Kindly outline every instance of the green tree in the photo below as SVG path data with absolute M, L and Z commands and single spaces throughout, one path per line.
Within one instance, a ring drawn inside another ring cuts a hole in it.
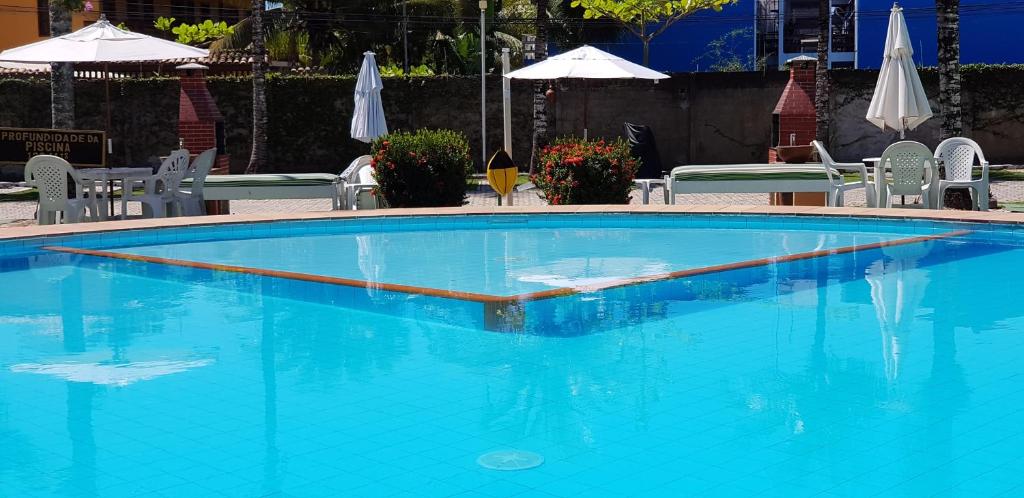
M 208 19 L 200 23 L 193 24 L 181 23 L 174 27 L 175 18 L 158 17 L 154 22 L 154 27 L 158 30 L 174 34 L 178 43 L 201 46 L 208 45 L 214 41 L 234 33 L 234 28 L 223 21 L 217 22 Z
M 588 19 L 607 18 L 615 21 L 641 40 L 643 47 L 643 66 L 649 66 L 649 49 L 651 41 L 677 22 L 697 12 L 704 10 L 721 11 L 724 6 L 736 3 L 738 0 L 573 0 L 571 6 L 584 8 L 584 17 Z

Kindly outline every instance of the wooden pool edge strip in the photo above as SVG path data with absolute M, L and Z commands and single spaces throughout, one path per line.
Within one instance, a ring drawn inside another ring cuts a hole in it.
M 358 288 L 374 289 L 483 303 L 506 303 L 512 299 L 504 297 L 491 295 L 398 284 L 371 282 L 362 280 L 285 271 L 229 265 L 208 263 L 185 260 L 139 255 L 110 251 L 75 248 L 63 246 L 45 246 L 41 249 L 57 252 L 115 259 L 173 266 L 262 276 L 327 284 Z
M 868 250 L 912 244 L 955 237 L 970 234 L 972 230 L 957 230 L 933 235 L 926 235 L 829 249 L 825 249 L 775 257 L 757 259 L 651 275 L 616 280 L 605 283 L 571 288 L 561 288 L 538 292 L 521 294 L 508 297 L 513 301 L 532 301 L 590 292 L 595 292 L 615 288 L 642 284 L 734 270 L 836 255 Z
M 119 252 L 58 246 L 45 246 L 41 249 L 57 252 L 198 269 L 254 275 L 358 288 L 373 289 L 482 303 L 486 305 L 508 305 L 512 303 L 534 301 L 654 282 L 788 262 L 917 243 L 954 237 L 969 234 L 971 230 L 958 230 L 939 234 L 919 236 L 794 254 L 776 257 L 764 258 L 611 281 L 603 284 L 577 287 L 566 287 L 509 296 L 501 296 L 398 284 L 371 282 L 362 280 L 277 270 L 209 263 L 124 253 Z

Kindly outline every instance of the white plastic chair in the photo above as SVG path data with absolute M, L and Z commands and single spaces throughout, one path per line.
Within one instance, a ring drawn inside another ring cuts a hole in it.
M 37 218 L 38 224 L 43 225 L 62 223 L 76 223 L 84 221 L 84 214 L 91 204 L 84 194 L 84 189 L 73 167 L 66 161 L 60 157 L 49 155 L 39 155 L 31 158 L 27 163 L 25 169 L 25 180 L 27 184 L 37 188 L 39 195 Z M 68 199 L 68 177 L 71 177 L 75 184 L 75 199 Z
M 876 191 L 875 193 L 874 185 L 869 182 L 866 166 L 862 163 L 839 163 L 834 160 L 827 151 L 822 143 L 816 140 L 811 142 L 817 152 L 821 162 L 828 172 L 835 188 L 832 201 L 833 206 L 844 206 L 844 194 L 846 191 L 858 188 L 864 188 L 868 206 L 875 206 Z M 845 180 L 841 175 L 837 178 L 831 178 L 831 172 L 834 170 L 839 172 L 848 171 L 856 172 L 860 174 L 860 180 L 848 183 Z
M 153 176 L 140 180 L 125 180 L 122 190 L 122 213 L 127 213 L 127 202 L 139 202 L 143 204 L 143 217 L 166 217 L 176 200 L 174 193 L 179 187 L 179 183 L 186 173 L 189 161 L 189 152 L 184 149 L 173 151 L 163 162 L 157 172 Z M 133 190 L 138 187 L 140 183 L 145 192 L 140 195 L 136 195 Z
M 364 209 L 376 209 L 378 205 L 376 196 L 372 193 L 377 184 L 373 176 L 372 157 L 368 155 L 356 158 L 342 173 L 341 177 L 345 192 L 345 209 L 353 210 Z
M 193 160 L 184 177 L 191 179 L 191 183 L 187 189 L 179 187 L 173 193 L 175 200 L 175 215 L 200 216 L 206 214 L 205 204 L 203 196 L 203 191 L 205 180 L 213 166 L 217 153 L 216 147 L 203 152 Z
M 891 145 L 884 151 L 880 159 L 880 168 L 891 167 L 891 178 L 887 179 L 886 189 L 885 207 L 892 207 L 892 199 L 894 195 L 905 196 L 921 196 L 921 204 L 904 205 L 904 207 L 911 207 L 930 208 L 932 205 L 930 201 L 933 193 L 931 186 L 935 162 L 932 153 L 927 147 L 920 143 L 912 141 L 902 141 Z
M 945 140 L 939 144 L 935 152 L 934 156 L 939 165 L 945 167 L 945 179 L 940 179 L 937 193 L 940 204 L 948 188 L 968 188 L 972 196 L 972 203 L 975 210 L 988 211 L 989 181 L 989 163 L 985 158 L 979 145 L 971 139 L 960 137 L 954 137 Z M 981 168 L 981 175 L 979 179 L 974 179 L 975 157 Z

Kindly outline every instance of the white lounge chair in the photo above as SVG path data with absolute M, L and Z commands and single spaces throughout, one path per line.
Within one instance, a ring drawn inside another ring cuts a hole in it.
M 378 205 L 376 196 L 372 193 L 377 184 L 373 176 L 372 156 L 366 155 L 357 158 L 344 170 L 340 176 L 344 186 L 345 196 L 345 209 L 353 210 L 362 209 L 376 209 Z
M 841 175 L 835 178 L 834 185 L 836 189 L 836 206 L 844 206 L 844 192 L 859 188 L 865 189 L 865 195 L 868 206 L 874 206 L 876 202 L 876 193 L 873 184 L 869 180 L 867 169 L 863 162 L 857 163 L 840 163 L 835 161 L 827 151 L 822 143 L 816 140 L 811 142 L 817 153 L 822 164 L 829 170 L 834 170 L 841 173 L 847 171 L 859 173 L 860 177 L 860 181 L 849 182 L 845 182 L 845 178 Z
M 763 193 L 786 192 L 818 192 L 827 194 L 827 204 L 835 207 L 841 198 L 842 175 L 839 171 L 825 167 L 821 164 L 778 164 L 687 165 L 674 168 L 666 178 L 668 193 L 665 200 L 669 204 L 675 204 L 675 195 L 691 193 Z
M 936 169 L 935 160 L 930 150 L 922 144 L 914 141 L 902 141 L 891 145 L 883 152 L 879 164 L 879 171 L 885 171 L 891 168 L 891 177 L 885 180 L 885 192 L 883 198 L 879 198 L 880 205 L 884 201 L 884 207 L 892 207 L 892 199 L 894 195 L 905 196 L 921 196 L 921 204 L 902 205 L 906 207 L 929 208 L 933 206 L 931 195 L 935 193 L 931 187 L 933 175 Z
M 954 137 L 945 140 L 939 144 L 935 152 L 934 157 L 939 166 L 944 166 L 946 179 L 940 179 L 938 183 L 937 202 L 941 204 L 944 198 L 945 192 L 948 188 L 968 188 L 971 193 L 973 207 L 978 210 L 987 211 L 989 202 L 989 163 L 985 158 L 980 146 L 970 138 Z M 976 157 L 982 171 L 979 179 L 974 179 L 973 175 Z
M 189 152 L 183 149 L 173 151 L 162 163 L 159 169 L 153 176 L 140 180 L 125 180 L 122 190 L 122 213 L 127 213 L 127 202 L 142 202 L 144 217 L 166 217 L 176 202 L 175 193 L 179 188 L 180 183 L 186 172 L 189 162 Z M 136 195 L 133 190 L 141 186 L 145 192 L 140 195 Z
M 193 160 L 184 177 L 190 180 L 188 188 L 179 187 L 174 193 L 176 215 L 193 216 L 200 216 L 206 214 L 203 192 L 205 180 L 214 163 L 217 153 L 216 147 L 203 152 Z
M 60 157 L 49 155 L 41 155 L 30 158 L 25 167 L 25 180 L 28 185 L 36 187 L 39 195 L 37 218 L 38 224 L 43 225 L 62 223 L 77 223 L 85 220 L 85 212 L 93 206 L 85 196 L 84 189 L 73 167 L 66 161 Z M 75 184 L 75 198 L 68 199 L 69 176 Z

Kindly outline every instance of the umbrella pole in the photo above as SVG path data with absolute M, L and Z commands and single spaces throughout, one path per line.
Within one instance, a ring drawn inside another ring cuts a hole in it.
M 583 137 L 586 141 L 588 137 L 588 111 L 589 89 L 588 81 L 585 78 L 583 82 L 584 90 L 583 115 Z
M 107 134 L 106 142 L 105 146 L 108 154 L 112 152 L 112 139 L 110 138 L 111 120 L 111 106 L 110 97 L 109 74 L 109 63 L 104 63 L 105 100 L 105 130 Z M 112 218 L 114 214 L 113 183 L 112 179 L 108 185 L 109 211 Z

